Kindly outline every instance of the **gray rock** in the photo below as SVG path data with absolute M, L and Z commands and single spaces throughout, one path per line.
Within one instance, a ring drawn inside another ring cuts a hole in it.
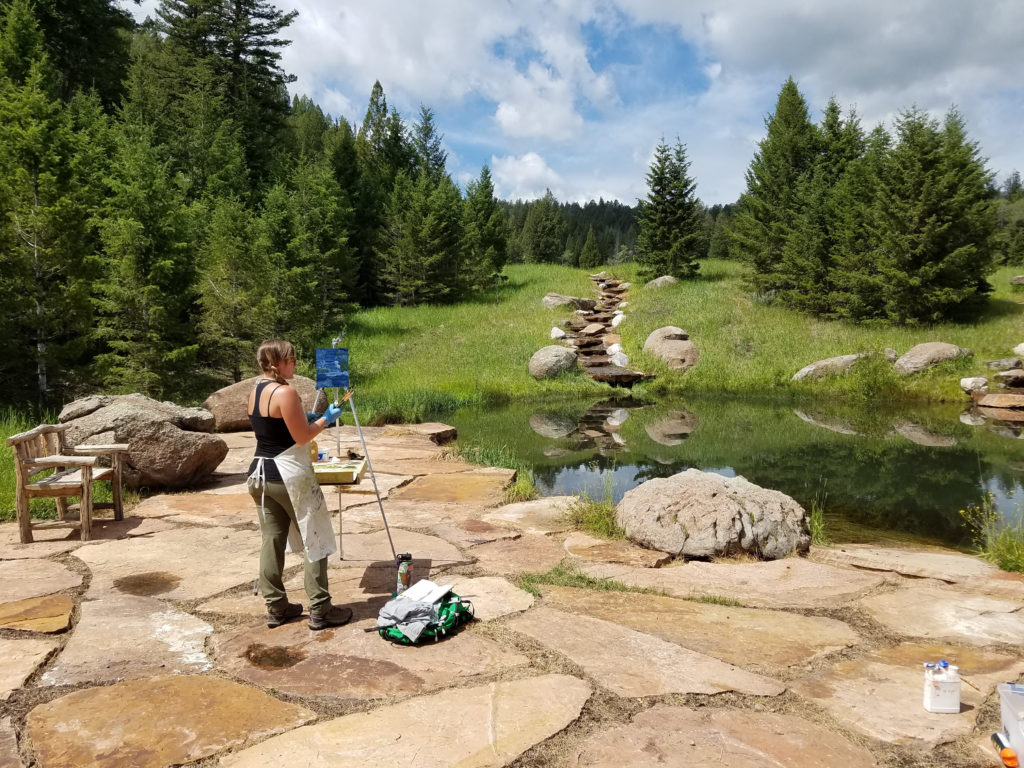
M 555 377 L 561 373 L 574 367 L 577 361 L 576 351 L 561 346 L 551 345 L 538 350 L 531 358 L 529 365 L 529 372 L 534 378 L 539 379 Z
M 967 394 L 974 392 L 988 392 L 988 380 L 984 377 L 966 377 L 960 379 L 960 388 Z
M 1024 387 L 1024 369 L 1017 368 L 1017 369 L 1006 370 L 995 374 L 995 378 L 1002 382 L 1005 386 L 1015 388 L 1020 388 Z
M 1014 355 L 1024 358 L 1024 342 L 1014 347 L 1012 351 Z
M 643 286 L 646 288 L 659 288 L 674 284 L 678 282 L 676 278 L 666 275 L 654 279 L 648 282 Z
M 798 381 L 806 379 L 816 379 L 833 375 L 840 375 L 848 373 L 858 361 L 862 358 L 862 354 L 849 354 L 821 360 L 805 366 L 792 377 L 792 381 Z
M 987 362 L 986 365 L 990 370 L 1003 371 L 1022 368 L 1022 360 L 1017 357 L 1009 357 Z
M 653 331 L 646 340 L 644 346 L 644 351 L 665 361 L 670 368 L 683 371 L 695 366 L 699 359 L 698 351 L 686 332 L 679 328 L 671 326 L 666 326 Z
M 712 557 L 748 552 L 769 560 L 781 558 L 795 552 L 806 552 L 810 545 L 805 510 L 793 499 L 780 492 L 759 487 L 741 477 L 727 478 L 716 474 L 690 469 L 670 477 L 650 480 L 627 492 L 616 508 L 616 520 L 629 539 L 642 546 L 689 557 Z
M 93 412 L 106 405 L 111 401 L 110 397 L 100 395 L 83 398 L 72 402 L 64 407 L 58 417 L 58 423 L 64 423 L 85 416 Z
M 596 301 L 592 299 L 568 296 L 556 293 L 548 293 L 542 299 L 543 306 L 548 309 L 553 309 L 565 305 L 571 305 L 580 310 L 590 310 L 594 309 L 596 305 Z
M 247 430 L 251 428 L 247 413 L 248 405 L 248 397 L 259 381 L 261 377 L 252 377 L 223 388 L 210 395 L 203 404 L 203 408 L 214 414 L 215 430 L 221 432 Z M 315 380 L 302 376 L 295 376 L 290 382 L 301 398 L 304 412 L 321 412 L 327 407 L 327 398 L 324 392 L 317 392 Z
M 621 351 L 611 355 L 610 360 L 611 364 L 622 367 L 627 367 L 629 364 L 629 359 L 627 355 Z
M 889 363 L 895 363 L 899 356 L 897 350 L 888 347 L 883 350 L 883 355 Z
M 895 372 L 905 375 L 915 374 L 943 362 L 966 356 L 974 355 L 970 349 L 962 348 L 952 344 L 941 342 L 927 342 L 913 347 L 896 361 L 894 365 Z
M 1024 275 L 1017 275 L 1010 279 L 1009 284 L 1017 286 L 1017 285 L 1024 286 Z
M 614 328 L 618 327 L 623 321 L 625 316 L 624 314 L 618 314 L 613 317 L 611 321 L 611 327 Z
M 227 455 L 228 448 L 224 440 L 210 433 L 214 426 L 214 415 L 202 408 L 184 408 L 168 402 L 159 402 L 138 394 L 108 397 L 105 404 L 76 418 L 64 418 L 70 426 L 65 435 L 70 445 L 113 441 L 130 445 L 125 457 L 124 480 L 128 486 L 167 487 L 186 487 L 207 478 Z M 82 407 L 76 402 L 65 408 L 65 414 L 80 413 L 92 406 Z
M 544 413 L 533 413 L 529 419 L 530 428 L 536 433 L 544 437 L 555 439 L 564 438 L 576 431 L 578 423 L 560 414 Z
M 550 334 L 550 338 L 554 340 L 565 338 L 566 334 L 563 330 L 556 327 L 552 327 Z

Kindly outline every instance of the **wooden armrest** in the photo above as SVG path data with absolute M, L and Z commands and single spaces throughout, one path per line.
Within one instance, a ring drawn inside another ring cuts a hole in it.
M 125 452 L 129 451 L 129 444 L 87 444 L 74 447 L 72 450 L 75 454 L 82 455 L 101 455 Z
M 97 459 L 93 456 L 75 456 L 55 455 L 22 461 L 27 467 L 56 467 L 73 466 L 90 467 L 95 466 Z

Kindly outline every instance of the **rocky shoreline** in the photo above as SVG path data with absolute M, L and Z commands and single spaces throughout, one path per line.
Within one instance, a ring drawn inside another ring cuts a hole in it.
M 354 624 L 314 634 L 301 622 L 267 630 L 261 600 L 250 592 L 260 540 L 243 478 L 254 443 L 251 432 L 223 434 L 229 450 L 211 480 L 198 490 L 147 497 L 120 522 L 98 520 L 87 544 L 53 530 L 22 546 L 14 523 L 0 525 L 0 731 L 0 766 L 163 766 L 364 765 L 624 766 L 717 764 L 727 744 L 731 761 L 792 766 L 990 766 L 996 755 L 986 740 L 998 723 L 994 686 L 1024 674 L 1024 580 L 949 550 L 844 545 L 768 562 L 743 559 L 680 562 L 625 542 L 608 542 L 571 530 L 564 517 L 565 497 L 505 505 L 504 492 L 514 473 L 453 460 L 435 441 L 452 432 L 442 424 L 364 429 L 397 549 L 414 553 L 414 576 L 448 584 L 475 603 L 477 621 L 443 642 L 414 649 L 397 647 L 366 631 L 393 587 L 394 568 L 369 480 L 341 494 L 328 490 L 329 507 L 342 510 L 344 560 L 332 556 L 329 575 L 335 601 L 354 607 Z M 921 705 L 924 660 L 958 663 L 966 680 L 959 715 L 929 714 Z M 540 584 L 532 595 L 516 577 L 559 568 L 589 588 Z M 352 427 L 329 432 L 322 442 L 360 448 Z M 300 560 L 291 558 L 286 575 L 293 598 L 302 595 Z

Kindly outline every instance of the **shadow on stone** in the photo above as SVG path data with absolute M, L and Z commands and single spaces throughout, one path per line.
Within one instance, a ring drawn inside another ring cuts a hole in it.
M 181 583 L 181 577 L 165 572 L 149 572 L 145 573 L 135 574 L 113 580 L 113 586 L 121 592 L 137 596 L 153 596 L 173 591 Z
M 254 643 L 247 648 L 243 655 L 251 664 L 264 669 L 283 669 L 293 666 L 306 658 L 306 654 L 301 650 L 296 648 L 277 646 L 268 646 L 258 643 Z

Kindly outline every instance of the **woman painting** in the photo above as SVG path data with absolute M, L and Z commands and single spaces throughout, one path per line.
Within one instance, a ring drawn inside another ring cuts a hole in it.
M 352 609 L 332 605 L 328 585 L 327 557 L 336 550 L 329 512 L 312 468 L 308 443 L 338 418 L 342 409 L 332 404 L 322 416 L 309 421 L 296 391 L 288 382 L 295 375 L 296 359 L 294 347 L 285 340 L 265 341 L 258 349 L 257 358 L 263 376 L 248 399 L 248 414 L 257 442 L 247 487 L 257 506 L 262 536 L 259 585 L 267 607 L 267 624 L 271 629 L 302 615 L 302 604 L 288 602 L 282 578 L 286 545 L 293 551 L 305 550 L 305 590 L 309 600 L 309 628 L 315 630 L 342 625 L 351 619 Z

